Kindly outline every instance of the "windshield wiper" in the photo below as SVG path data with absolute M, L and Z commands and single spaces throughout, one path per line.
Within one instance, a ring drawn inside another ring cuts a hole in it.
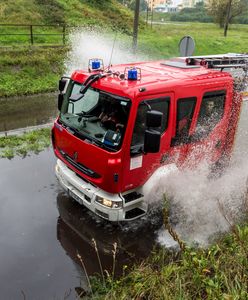
M 87 112 L 82 111 L 82 112 L 75 114 L 78 116 L 87 118 L 94 117 L 94 115 L 90 114 L 85 113 Z
M 89 114 L 84 113 L 86 112 L 83 112 L 75 114 L 78 116 L 78 122 L 81 122 L 83 119 L 84 125 L 85 128 L 86 126 L 87 121 L 92 122 L 96 122 L 100 120 L 100 118 L 96 116 Z

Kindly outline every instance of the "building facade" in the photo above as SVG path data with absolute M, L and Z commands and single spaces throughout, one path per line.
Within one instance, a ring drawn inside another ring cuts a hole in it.
M 199 2 L 206 2 L 206 0 L 183 0 L 182 3 L 182 7 L 194 7 L 196 3 L 197 4 Z
M 181 0 L 179 3 L 178 1 L 176 2 L 172 0 L 147 0 L 148 6 L 151 10 L 152 9 L 156 8 L 157 11 L 161 11 L 161 9 L 165 12 L 166 12 L 172 8 L 173 9 L 178 10 L 176 9 L 181 9 L 187 7 L 193 7 L 199 2 L 206 2 L 206 0 Z M 176 6 L 174 3 L 174 2 L 178 4 Z
M 172 4 L 174 2 L 171 0 L 148 0 L 147 3 L 148 1 L 148 6 L 151 8 L 157 7 L 157 6 L 161 7 L 164 6 L 164 7 Z

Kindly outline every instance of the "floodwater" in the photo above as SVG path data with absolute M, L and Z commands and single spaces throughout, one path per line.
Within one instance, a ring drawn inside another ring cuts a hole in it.
M 0 158 L 0 259 L 1 263 L 0 274 L 0 299 L 76 299 L 76 291 L 86 286 L 86 277 L 77 255 L 80 254 L 85 265 L 88 275 L 92 275 L 100 271 L 98 260 L 92 242 L 93 237 L 96 242 L 103 267 L 111 274 L 113 265 L 112 258 L 113 243 L 117 243 L 117 257 L 116 273 L 122 273 L 122 266 L 132 264 L 150 254 L 155 242 L 155 232 L 154 227 L 150 227 L 137 222 L 131 225 L 114 226 L 91 215 L 89 211 L 67 197 L 60 187 L 54 175 L 55 158 L 51 149 L 47 149 L 38 155 L 32 155 L 23 159 L 19 157 L 9 160 Z
M 0 98 L 0 105 L 1 107 L 0 112 L 0 132 L 12 130 L 45 124 L 50 123 L 54 120 L 57 114 L 57 98 L 56 93 L 51 93 L 49 94 L 43 94 L 27 96 L 16 97 L 10 98 Z

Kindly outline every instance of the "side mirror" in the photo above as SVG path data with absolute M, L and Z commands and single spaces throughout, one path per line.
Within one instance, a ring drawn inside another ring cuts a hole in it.
M 63 78 L 59 80 L 59 90 L 61 93 L 64 92 L 66 84 L 67 84 L 68 80 L 67 78 L 67 80 Z
M 147 111 L 146 116 L 146 125 L 148 128 L 151 127 L 160 127 L 162 123 L 162 119 L 163 115 L 161 112 L 154 110 L 149 110 L 151 111 Z
M 64 96 L 65 95 L 60 93 L 58 96 L 58 110 L 61 111 L 61 109 L 64 97 Z
M 160 146 L 161 134 L 159 131 L 151 129 L 147 129 L 145 132 L 144 143 L 144 152 L 147 153 L 158 153 L 160 149 Z

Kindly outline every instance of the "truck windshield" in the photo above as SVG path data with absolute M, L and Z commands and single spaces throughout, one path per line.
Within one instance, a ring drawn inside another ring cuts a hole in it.
M 110 94 L 100 90 L 89 88 L 81 99 L 77 101 L 70 100 L 71 96 L 79 93 L 82 85 L 75 82 L 70 82 L 64 97 L 59 120 L 63 124 L 74 134 L 81 138 L 89 143 L 89 142 L 112 151 L 116 151 L 120 149 L 124 136 L 127 124 L 131 102 L 126 98 L 120 97 L 116 95 Z

